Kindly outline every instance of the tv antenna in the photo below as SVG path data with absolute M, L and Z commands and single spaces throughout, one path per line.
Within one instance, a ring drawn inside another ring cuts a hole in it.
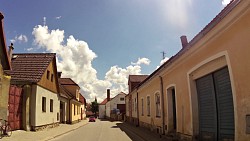
M 165 58 L 166 53 L 164 51 L 160 52 L 162 53 L 163 61 Z

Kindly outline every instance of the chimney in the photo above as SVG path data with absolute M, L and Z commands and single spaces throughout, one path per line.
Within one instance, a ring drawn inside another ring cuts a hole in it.
M 180 37 L 182 45 L 182 48 L 186 47 L 188 44 L 187 37 L 184 35 Z
M 107 101 L 110 101 L 110 89 L 107 89 Z
M 13 50 L 14 50 L 13 43 L 11 43 L 11 45 L 9 47 L 9 53 L 8 51 L 9 55 L 11 61 L 12 58 Z
M 62 72 L 57 72 L 57 73 L 58 78 L 62 78 L 61 77 Z

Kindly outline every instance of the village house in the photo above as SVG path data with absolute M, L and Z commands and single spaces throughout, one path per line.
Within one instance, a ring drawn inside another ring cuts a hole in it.
M 106 97 L 99 105 L 99 109 L 98 107 L 99 111 L 99 117 L 97 118 L 104 119 L 106 116 L 106 104 L 108 100 Z
M 86 119 L 86 99 L 82 96 L 81 92 L 79 96 L 80 96 L 79 99 L 80 103 L 81 101 L 80 113 L 81 111 L 81 120 L 82 120 Z
M 7 70 L 11 70 L 11 66 L 10 59 L 7 52 L 5 37 L 4 33 L 3 22 L 4 15 L 0 12 L 0 57 L 1 55 L 0 61 L 1 59 L 0 66 L 0 118 L 3 119 L 8 120 L 8 104 L 9 94 L 10 78 L 10 74 L 9 76 L 6 72 Z
M 250 22 L 250 0 L 233 0 L 202 30 L 189 42 L 185 36 L 181 36 L 182 49 L 139 84 L 136 91 L 138 95 L 138 103 L 137 110 L 139 110 L 138 118 L 139 120 L 139 126 L 143 126 L 161 134 L 172 135 L 184 140 L 204 140 L 208 141 L 227 140 L 245 141 L 250 139 L 250 102 L 248 82 L 250 81 L 250 57 L 249 38 L 250 32 L 249 28 Z M 128 104 L 133 107 L 133 103 Z
M 130 102 L 131 106 L 126 106 L 126 120 L 127 120 L 132 123 L 136 125 L 139 125 L 138 114 L 139 114 L 138 111 L 139 113 L 137 106 L 138 108 L 138 99 L 137 86 L 144 80 L 149 76 L 147 75 L 129 75 L 128 79 L 128 83 L 129 93 L 126 97 L 126 103 L 129 104 Z M 142 114 L 144 114 L 143 112 Z
M 21 54 L 13 54 L 11 62 L 13 67 L 11 72 L 9 72 L 11 76 L 11 83 L 12 87 L 10 87 L 10 103 L 13 102 L 13 106 L 10 106 L 9 111 L 9 121 L 13 129 L 20 129 L 37 131 L 47 127 L 51 127 L 59 125 L 59 104 L 60 104 L 58 96 L 59 92 L 59 88 L 57 74 L 56 57 L 56 53 L 25 53 Z M 10 55 L 12 51 L 10 48 Z
M 121 92 L 114 97 L 115 98 L 110 98 L 110 89 L 108 89 L 107 92 L 107 101 L 105 105 L 105 112 L 106 110 L 105 115 L 107 119 L 108 119 L 112 118 L 110 119 L 116 119 L 116 115 L 120 114 L 124 114 L 124 116 L 126 111 L 125 98 L 126 94 L 122 92 Z
M 62 106 L 61 104 L 63 110 L 65 114 L 66 115 L 62 117 L 66 117 L 66 122 L 71 124 L 74 123 L 79 122 L 82 118 L 81 106 L 84 104 L 80 101 L 80 87 L 70 78 L 58 78 L 60 89 L 63 94 L 69 96 L 68 102 L 66 102 L 62 100 Z M 68 109 L 69 110 L 64 110 L 64 109 Z M 65 121 L 64 119 L 63 123 Z

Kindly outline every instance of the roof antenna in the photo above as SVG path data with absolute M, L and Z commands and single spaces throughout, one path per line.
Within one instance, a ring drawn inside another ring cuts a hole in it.
M 160 52 L 162 53 L 163 61 L 165 58 L 166 53 L 164 51 Z

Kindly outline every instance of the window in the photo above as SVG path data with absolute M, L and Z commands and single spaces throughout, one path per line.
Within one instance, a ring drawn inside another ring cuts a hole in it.
M 46 112 L 46 97 L 42 97 L 42 112 Z
M 161 116 L 161 112 L 160 101 L 160 95 L 158 92 L 155 96 L 156 110 L 156 117 L 160 117 Z
M 51 82 L 53 82 L 53 74 L 51 74 Z
M 47 79 L 49 80 L 50 75 L 50 71 L 48 69 L 47 71 Z
M 147 96 L 147 115 L 150 116 L 150 96 Z
M 124 101 L 124 97 L 122 97 L 121 96 L 120 101 Z
M 142 111 L 141 115 L 144 116 L 144 102 L 142 97 L 141 102 L 141 109 L 142 107 L 141 111 Z
M 50 112 L 53 112 L 53 99 L 50 99 Z

